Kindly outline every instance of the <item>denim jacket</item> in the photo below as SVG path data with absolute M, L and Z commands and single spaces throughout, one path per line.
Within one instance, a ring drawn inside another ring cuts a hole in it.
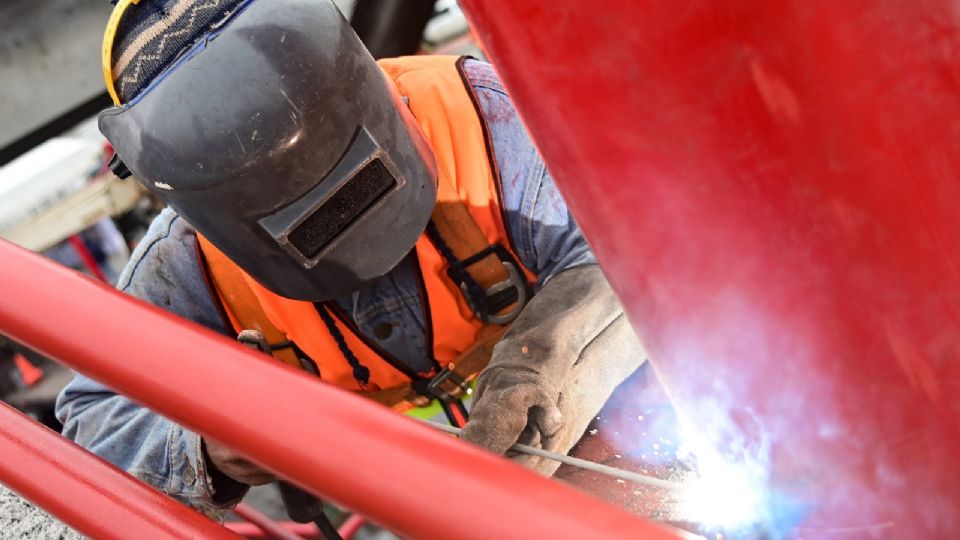
M 201 451 L 201 437 L 92 380 L 78 374 L 59 396 L 56 411 L 68 437 L 158 489 L 212 515 L 238 501 L 213 501 L 214 490 Z M 491 66 L 471 59 L 464 64 L 468 80 L 475 90 L 488 125 L 501 180 L 508 232 L 521 262 L 538 274 L 538 288 L 561 271 L 596 261 Z M 233 338 L 231 329 L 225 328 L 204 281 L 197 258 L 193 228 L 169 208 L 156 217 L 145 237 L 139 244 L 118 282 L 119 290 Z M 416 371 L 429 371 L 430 365 L 418 288 L 410 264 L 403 262 L 392 271 L 362 290 L 337 300 L 364 334 Z

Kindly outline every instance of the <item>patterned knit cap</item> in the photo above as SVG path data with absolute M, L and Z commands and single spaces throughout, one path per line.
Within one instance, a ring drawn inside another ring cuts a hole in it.
M 112 47 L 112 74 L 115 88 L 122 104 L 137 96 L 158 75 L 211 31 L 225 24 L 248 0 L 140 0 L 139 4 L 131 4 L 124 12 L 119 21 Z

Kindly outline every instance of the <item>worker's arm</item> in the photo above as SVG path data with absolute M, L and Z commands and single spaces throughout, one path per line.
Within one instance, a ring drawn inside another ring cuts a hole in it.
M 203 455 L 203 443 L 198 435 L 118 394 L 93 380 L 78 374 L 59 396 L 56 409 L 57 416 L 64 425 L 64 435 L 158 489 L 190 505 L 212 514 L 237 502 L 246 491 L 245 486 L 229 481 L 213 481 L 218 475 L 208 467 Z M 118 284 L 118 289 L 219 332 L 226 331 L 206 288 L 196 256 L 193 229 L 171 211 L 165 210 L 153 223 L 133 255 Z M 168 339 L 159 335 L 155 339 Z
M 538 274 L 537 293 L 496 348 L 489 366 L 479 378 L 473 409 L 464 437 L 501 454 L 517 441 L 566 453 L 577 441 L 618 384 L 643 363 L 646 356 L 624 316 L 620 304 L 604 278 L 587 243 L 491 67 L 480 63 L 467 61 L 466 70 L 487 121 L 498 164 L 504 206 L 513 247 L 523 263 Z M 544 474 L 553 474 L 558 463 L 529 457 L 516 458 Z

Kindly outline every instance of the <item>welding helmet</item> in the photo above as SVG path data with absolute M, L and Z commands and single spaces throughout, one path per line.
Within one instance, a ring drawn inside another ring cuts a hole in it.
M 104 70 L 107 87 L 117 106 L 101 113 L 98 126 L 117 152 L 111 168 L 119 173 L 126 169 L 262 285 L 281 296 L 317 302 L 353 292 L 390 270 L 409 253 L 424 229 L 436 201 L 436 171 L 432 151 L 405 105 L 334 4 L 328 0 L 157 0 L 164 8 L 132 17 L 137 10 L 149 10 L 150 0 L 119 0 L 104 38 Z

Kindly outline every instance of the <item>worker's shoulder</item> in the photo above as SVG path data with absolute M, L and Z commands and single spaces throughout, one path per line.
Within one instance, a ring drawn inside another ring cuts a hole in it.
M 152 222 L 146 234 L 134 251 L 117 284 L 118 289 L 164 308 L 171 309 L 174 303 L 195 301 L 198 292 L 194 290 L 200 287 L 206 293 L 195 245 L 195 232 L 193 227 L 171 209 L 164 209 Z
M 493 67 L 488 63 L 471 58 L 467 58 L 463 63 L 463 72 L 466 79 L 476 91 L 491 91 L 507 97 L 507 93 Z
M 513 102 L 503 86 L 495 70 L 490 64 L 470 58 L 462 63 L 462 71 L 465 80 L 472 90 L 473 96 L 486 124 L 493 142 L 495 152 L 500 153 L 503 146 L 514 148 L 525 147 L 520 153 L 526 156 L 530 153 L 526 149 L 530 143 Z

